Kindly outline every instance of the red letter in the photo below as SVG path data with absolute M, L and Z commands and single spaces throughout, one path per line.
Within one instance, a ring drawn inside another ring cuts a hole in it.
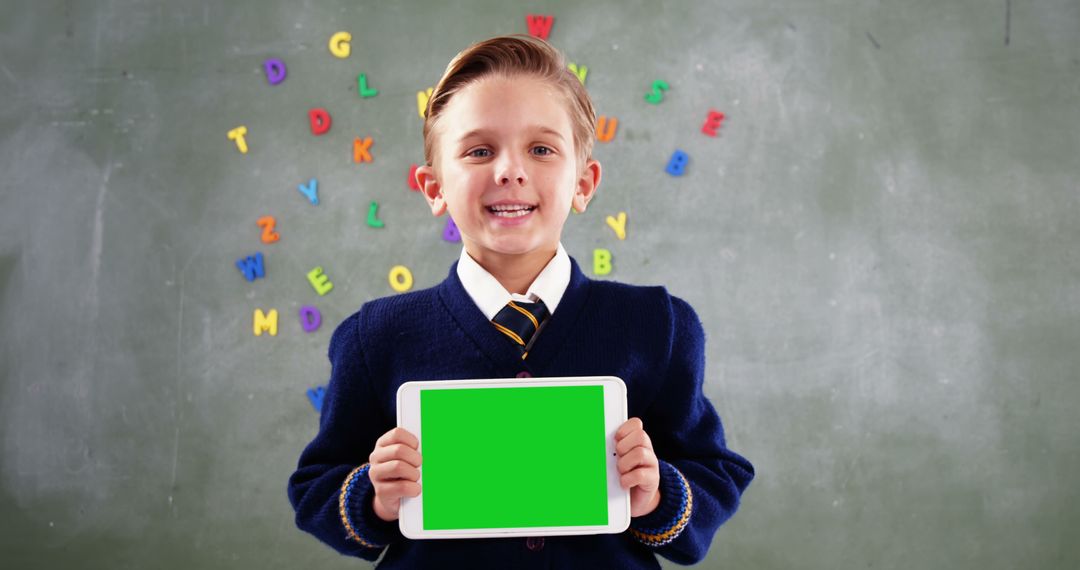
M 716 131 L 720 126 L 721 122 L 724 118 L 724 114 L 720 112 L 710 109 L 706 120 L 701 129 L 704 134 L 714 137 L 718 135 Z
M 530 35 L 546 40 L 549 34 L 553 21 L 553 16 L 547 15 L 537 15 L 529 14 L 526 19 L 529 32 Z
M 420 187 L 416 179 L 415 175 L 418 165 L 416 164 L 412 164 L 409 171 L 408 178 L 408 183 L 410 188 L 415 191 L 419 191 Z
M 327 132 L 331 126 L 331 118 L 328 112 L 322 108 L 316 108 L 309 111 L 309 118 L 313 135 L 319 136 Z

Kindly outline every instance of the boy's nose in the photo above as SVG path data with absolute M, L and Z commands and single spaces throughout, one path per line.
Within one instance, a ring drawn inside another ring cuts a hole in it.
M 518 185 L 524 186 L 528 179 L 524 170 L 520 164 L 512 161 L 507 161 L 498 168 L 496 174 L 496 182 L 501 186 L 509 185 L 512 181 L 516 181 Z

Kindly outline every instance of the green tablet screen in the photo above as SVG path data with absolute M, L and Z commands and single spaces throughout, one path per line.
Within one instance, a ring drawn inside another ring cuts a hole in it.
M 422 446 L 422 482 L 423 526 L 425 530 L 604 525 L 608 523 L 603 386 L 559 386 L 555 387 L 432 389 L 420 391 Z

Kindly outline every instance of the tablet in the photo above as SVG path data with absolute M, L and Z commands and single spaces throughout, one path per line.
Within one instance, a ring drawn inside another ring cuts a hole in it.
M 399 522 L 402 534 L 410 539 L 499 537 L 622 533 L 630 523 L 629 492 L 619 485 L 614 438 L 616 430 L 627 420 L 625 384 L 620 378 L 610 376 L 513 379 L 457 380 L 407 382 L 397 390 L 397 423 L 419 439 L 421 495 L 402 499 Z

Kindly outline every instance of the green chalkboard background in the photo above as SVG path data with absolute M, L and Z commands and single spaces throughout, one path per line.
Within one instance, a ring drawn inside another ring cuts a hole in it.
M 600 113 L 620 120 L 615 139 L 595 148 L 606 174 L 593 208 L 569 220 L 563 243 L 590 272 L 593 249 L 610 249 L 615 267 L 607 279 L 666 286 L 698 308 L 708 336 L 707 390 L 726 423 L 730 446 L 754 461 L 759 473 L 735 518 L 719 530 L 703 568 L 1077 568 L 1080 562 L 1080 155 L 1080 4 L 1074 0 L 613 2 L 137 1 L 5 0 L 0 25 L 0 565 L 11 568 L 349 568 L 358 566 L 295 528 L 284 488 L 301 450 L 317 430 L 317 415 L 304 392 L 327 381 L 327 342 L 335 325 L 367 299 L 393 294 L 386 277 L 392 265 L 407 265 L 418 288 L 437 284 L 460 252 L 405 181 L 410 164 L 423 158 L 415 92 L 433 85 L 452 56 L 471 42 L 493 35 L 526 31 L 526 13 L 555 15 L 550 41 L 587 70 L 586 84 Z M 233 262 L 258 250 L 265 254 L 267 277 L 248 283 Z M 255 308 L 280 312 L 277 337 L 251 333 Z M 326 136 L 311 136 L 306 113 L 325 106 L 334 122 Z M 296 314 L 302 305 L 318 306 L 324 323 L 315 333 L 303 333 Z M 268 57 L 286 61 L 289 78 L 271 88 L 261 68 Z M 349 59 L 332 57 L 327 40 L 341 29 L 353 34 Z M 373 163 L 352 163 L 352 138 L 372 136 Z M 262 245 L 256 219 L 276 215 L 281 241 Z M 692 157 L 683 177 L 668 176 L 663 167 L 676 148 Z M 321 265 L 335 287 L 320 298 L 304 275 Z M 709 108 L 727 114 L 717 138 L 699 132 Z M 240 154 L 225 133 L 247 125 L 250 153 Z M 603 220 L 627 212 L 627 239 L 620 242 Z M 321 204 L 309 205 L 296 186 L 317 177 Z M 658 106 L 643 99 L 657 78 L 672 86 Z M 362 100 L 355 83 L 361 72 L 379 95 Z M 385 228 L 365 224 L 373 200 Z

